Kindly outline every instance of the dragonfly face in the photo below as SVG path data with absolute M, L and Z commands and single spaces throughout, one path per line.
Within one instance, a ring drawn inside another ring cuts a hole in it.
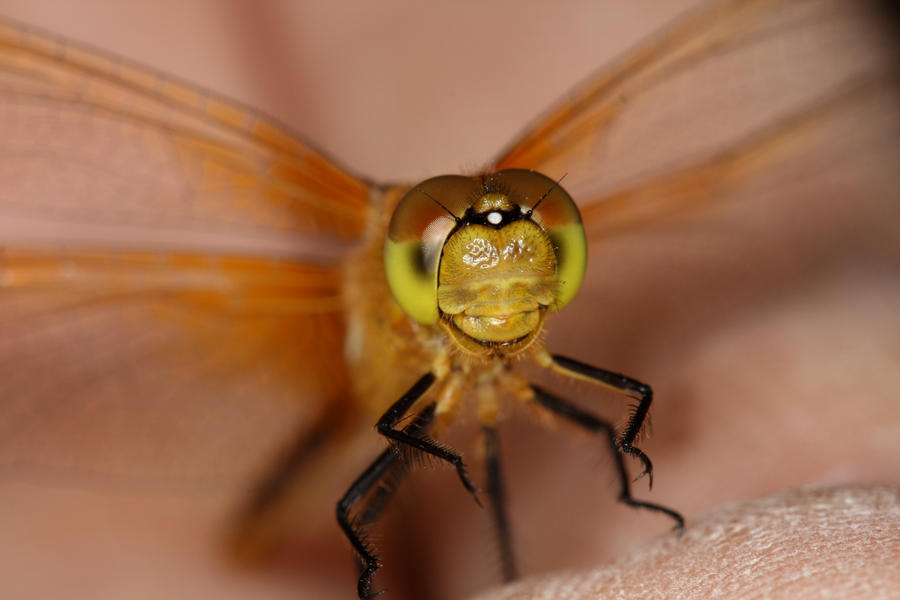
M 575 295 L 583 278 L 588 251 L 580 216 L 574 201 L 556 182 L 541 174 L 523 170 L 509 170 L 479 177 L 441 176 L 414 186 L 399 203 L 392 218 L 385 244 L 385 268 L 392 293 L 406 313 L 423 324 L 441 323 L 450 338 L 463 350 L 477 355 L 511 356 L 527 348 L 539 336 L 546 311 L 562 309 Z

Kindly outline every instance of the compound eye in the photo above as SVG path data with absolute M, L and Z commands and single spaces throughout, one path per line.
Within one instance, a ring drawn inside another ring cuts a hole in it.
M 557 274 L 559 285 L 555 304 L 549 308 L 556 312 L 565 306 L 575 297 L 584 279 L 587 261 L 587 243 L 580 213 L 573 199 L 558 182 L 538 172 L 521 169 L 509 169 L 490 175 L 489 186 L 510 190 L 511 198 L 525 211 L 532 209 L 531 219 L 542 227 L 550 239 L 557 259 Z
M 411 189 L 399 202 L 392 216 L 384 249 L 384 260 L 388 282 L 393 296 L 408 315 L 421 323 L 432 324 L 438 321 L 439 315 L 437 299 L 438 269 L 442 249 L 447 237 L 456 225 L 456 219 L 463 216 L 473 194 L 478 191 L 478 182 L 469 177 L 449 175 L 436 177 L 425 181 Z

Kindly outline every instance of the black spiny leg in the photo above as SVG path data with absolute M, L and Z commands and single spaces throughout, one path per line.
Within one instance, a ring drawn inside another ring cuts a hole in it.
M 508 582 L 517 578 L 517 572 L 511 540 L 511 534 L 506 511 L 506 494 L 499 459 L 499 441 L 495 427 L 483 426 L 486 467 L 488 479 L 488 493 L 491 500 L 492 516 L 499 545 L 502 573 L 504 581 Z
M 633 444 L 641 430 L 652 403 L 652 389 L 648 385 L 624 375 L 602 369 L 559 355 L 554 355 L 553 360 L 555 365 L 559 370 L 591 379 L 601 384 L 627 393 L 636 394 L 638 403 L 631 415 L 624 431 L 618 441 L 618 445 L 622 452 L 633 456 L 640 460 L 643 466 L 643 471 L 636 477 L 635 481 L 646 475 L 648 476 L 648 487 L 652 490 L 653 476 L 652 463 L 647 455 Z
M 389 489 L 383 488 L 377 491 L 366 501 L 366 497 L 377 484 L 388 482 L 397 471 L 397 462 L 401 460 L 402 444 L 446 461 L 454 466 L 463 484 L 480 505 L 476 495 L 477 491 L 466 473 L 464 464 L 460 455 L 424 437 L 434 417 L 434 405 L 427 406 L 404 430 L 394 428 L 404 419 L 415 402 L 428 391 L 436 379 L 435 374 L 429 373 L 422 377 L 396 402 L 383 414 L 376 427 L 377 431 L 397 443 L 383 452 L 350 487 L 337 505 L 337 521 L 362 562 L 362 571 L 358 583 L 358 595 L 360 599 L 367 600 L 381 594 L 371 592 L 371 582 L 380 565 L 376 556 L 364 538 L 364 527 L 377 517 L 390 494 Z M 361 505 L 361 509 L 356 511 L 360 516 L 356 519 L 351 519 L 351 511 Z
M 454 466 L 461 482 L 474 498 L 477 504 L 482 505 L 477 495 L 478 491 L 467 474 L 465 465 L 460 455 L 452 450 L 424 437 L 420 437 L 403 430 L 399 430 L 395 428 L 403 419 L 417 399 L 421 397 L 430 387 L 435 380 L 435 374 L 429 373 L 421 378 L 409 391 L 385 412 L 376 425 L 376 430 L 386 437 L 400 445 L 405 445 L 445 461 Z
M 369 525 L 377 521 L 387 504 L 401 479 L 408 471 L 408 463 L 400 460 L 401 456 L 395 448 L 391 448 L 393 455 L 397 458 L 394 462 L 378 481 L 378 486 L 364 501 L 357 512 L 358 517 L 356 522 L 363 526 Z M 435 416 L 436 404 L 432 403 L 419 413 L 410 425 L 403 429 L 407 434 L 418 436 L 423 434 L 430 428 Z
M 615 464 L 620 484 L 619 500 L 630 506 L 639 507 L 666 514 L 676 522 L 676 528 L 680 534 L 684 527 L 684 519 L 678 512 L 657 504 L 638 500 L 632 497 L 628 475 L 622 455 L 620 451 L 621 443 L 617 441 L 613 426 L 597 417 L 537 386 L 533 385 L 531 387 L 535 395 L 535 399 L 539 404 L 555 414 L 587 430 L 604 435 L 608 443 L 609 449 Z
M 363 528 L 367 519 L 353 520 L 350 516 L 351 510 L 364 499 L 368 492 L 386 476 L 400 457 L 393 449 L 389 448 L 382 452 L 379 456 L 352 485 L 337 504 L 337 518 L 339 525 L 359 557 L 362 564 L 362 570 L 358 582 L 357 589 L 358 597 L 362 600 L 367 600 L 380 594 L 371 592 L 371 582 L 375 573 L 381 565 L 372 548 L 365 540 Z
M 361 571 L 357 589 L 359 598 L 366 600 L 382 594 L 371 592 L 371 583 L 380 563 L 372 548 L 365 540 L 364 528 L 376 520 L 384 509 L 398 479 L 405 472 L 401 457 L 395 448 L 387 448 L 377 458 L 350 487 L 337 505 L 337 519 L 339 524 L 361 561 Z M 433 403 L 421 412 L 417 417 L 405 430 L 409 435 L 420 435 L 426 431 L 433 421 L 435 407 Z M 357 516 L 351 518 L 351 512 Z

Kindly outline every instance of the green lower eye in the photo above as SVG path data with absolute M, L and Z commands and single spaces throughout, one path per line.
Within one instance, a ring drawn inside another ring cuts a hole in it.
M 552 310 L 557 311 L 569 303 L 579 290 L 585 274 L 587 258 L 587 246 L 583 225 L 579 222 L 554 228 L 550 234 L 557 255 L 559 288 L 556 304 L 551 307 Z
M 411 189 L 399 202 L 392 216 L 384 249 L 384 259 L 387 277 L 392 294 L 404 311 L 417 321 L 428 324 L 437 323 L 439 316 L 437 301 L 438 267 L 444 242 L 469 204 L 473 188 L 477 189 L 477 185 L 473 178 L 461 176 L 440 176 L 425 181 Z
M 421 242 L 412 241 L 402 242 L 395 242 L 388 238 L 385 244 L 384 256 L 387 278 L 392 294 L 406 313 L 417 321 L 428 324 L 436 323 L 439 317 L 437 301 L 437 270 L 424 262 L 424 254 Z

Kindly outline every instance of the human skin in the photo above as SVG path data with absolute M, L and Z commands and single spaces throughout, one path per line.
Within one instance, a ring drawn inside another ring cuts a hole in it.
M 838 598 L 896 598 L 900 584 L 897 562 L 900 552 L 900 488 L 893 486 L 843 486 L 839 487 L 792 490 L 761 499 L 720 507 L 692 521 L 683 538 L 668 537 L 653 543 L 611 563 L 590 570 L 537 577 L 478 596 L 478 600 L 573 600 L 608 598 L 642 598 L 650 600 L 668 598 L 771 599 Z
M 896 310 L 900 292 L 887 255 L 897 247 L 896 227 L 875 231 L 883 246 L 862 251 L 866 236 L 839 238 L 826 226 L 808 231 L 815 249 L 831 248 L 812 281 L 792 278 L 788 268 L 777 285 L 761 276 L 761 287 L 739 286 L 724 301 L 737 307 L 731 314 L 721 306 L 705 326 L 700 316 L 711 312 L 702 274 L 712 271 L 710 259 L 684 251 L 672 267 L 700 274 L 668 288 L 653 282 L 679 283 L 652 267 L 672 255 L 650 229 L 609 245 L 595 263 L 649 296 L 677 290 L 682 305 L 653 303 L 610 286 L 602 292 L 618 301 L 607 325 L 596 327 L 607 335 L 571 343 L 572 336 L 597 312 L 585 303 L 549 322 L 548 346 L 579 356 L 592 344 L 594 362 L 647 380 L 656 389 L 654 436 L 643 445 L 658 467 L 652 494 L 637 483 L 637 495 L 681 509 L 689 519 L 685 538 L 637 548 L 666 531 L 670 523 L 614 505 L 605 463 L 590 465 L 583 444 L 557 449 L 558 438 L 513 434 L 517 448 L 537 444 L 541 451 L 523 452 L 509 471 L 514 526 L 526 543 L 521 553 L 541 570 L 600 564 L 630 550 L 629 558 L 588 575 L 565 575 L 567 581 L 584 586 L 580 597 L 596 597 L 596 585 L 620 578 L 623 597 L 641 597 L 642 585 L 666 586 L 687 575 L 705 582 L 704 569 L 714 576 L 722 564 L 701 558 L 733 554 L 749 564 L 766 557 L 790 570 L 795 565 L 775 559 L 807 546 L 806 531 L 789 531 L 779 516 L 790 512 L 786 505 L 833 525 L 832 537 L 841 538 L 847 510 L 856 510 L 854 526 L 878 532 L 885 524 L 897 526 L 896 495 L 855 485 L 896 481 L 900 414 L 897 400 L 900 327 Z M 197 4 L 187 19 L 178 3 L 153 5 L 160 29 L 153 31 L 104 6 L 79 6 L 80 25 L 71 14 L 40 21 L 38 3 L 16 10 L 10 2 L 10 14 L 149 63 L 272 112 L 358 171 L 381 179 L 420 178 L 439 172 L 471 168 L 489 157 L 566 88 L 667 19 L 656 5 L 645 20 L 629 15 L 618 27 L 610 7 L 602 20 L 611 34 L 587 36 L 606 42 L 589 57 L 586 48 L 563 60 L 570 80 L 548 83 L 558 69 L 495 84 L 500 91 L 483 105 L 503 105 L 503 111 L 479 114 L 475 101 L 420 97 L 421 81 L 363 112 L 337 102 L 360 94 L 358 79 L 342 78 L 350 61 L 343 53 L 318 53 L 307 71 L 270 59 L 285 43 L 288 53 L 311 52 L 288 39 L 258 33 L 291 13 L 278 10 L 253 18 L 245 11 Z M 446 589 L 446 598 L 473 592 L 473 585 L 457 574 L 488 551 L 483 515 L 469 505 L 446 472 L 423 475 L 438 488 L 431 513 L 391 517 L 390 524 L 405 528 L 389 565 L 408 560 L 430 574 L 432 589 Z M 442 60 L 422 53 L 422 63 L 444 65 L 441 75 L 457 72 L 458 89 L 486 93 L 483 81 L 474 86 L 469 77 L 489 64 L 507 72 L 502 55 L 485 58 L 483 45 L 468 44 L 448 51 Z M 314 593 L 345 598 L 354 578 L 337 539 L 325 553 L 338 581 L 304 578 L 294 587 L 278 585 L 285 597 Z M 712 523 L 743 522 L 758 540 L 790 540 L 762 551 L 713 534 Z M 154 562 L 139 563 L 129 569 L 132 589 L 164 587 L 172 571 L 153 572 Z M 851 486 L 835 493 L 807 492 L 777 496 L 781 500 L 719 508 L 728 503 L 774 494 L 808 484 Z M 132 513 L 111 511 L 103 525 L 123 537 L 144 540 Z M 197 596 L 217 594 L 228 577 L 204 561 Z M 825 544 L 821 553 L 838 565 L 872 546 Z M 359 44 L 355 57 L 384 42 L 381 36 L 364 37 L 363 29 L 332 46 L 341 50 Z M 568 505 L 541 499 L 577 480 L 586 490 Z M 867 582 L 889 582 L 882 562 L 863 560 L 859 572 Z M 729 251 L 729 240 L 711 236 L 711 242 L 693 249 L 712 255 Z M 734 597 L 765 588 L 766 578 L 746 578 Z M 809 576 L 801 581 L 817 591 L 846 582 Z M 399 80 L 395 66 L 386 62 L 372 80 Z M 522 41 L 517 60 L 538 65 L 541 51 L 527 58 L 528 40 Z M 584 16 L 574 11 L 569 25 L 554 24 L 559 31 L 576 31 Z M 784 572 L 766 571 L 773 595 Z M 172 38 L 169 24 L 192 33 L 191 39 Z M 667 322 L 691 322 L 693 335 Z M 684 224 L 684 232 L 704 225 L 703 219 Z M 163 539 L 168 546 L 184 541 L 175 534 Z M 844 263 L 836 258 L 845 247 L 853 250 Z M 424 543 L 438 549 L 415 556 Z M 449 67 L 455 60 L 468 66 L 458 72 Z M 453 558 L 454 552 L 476 556 L 471 560 Z M 296 28 L 317 29 L 299 18 Z M 517 593 L 542 585 L 528 582 Z M 503 22 L 502 17 L 483 17 L 489 23 Z M 539 18 L 533 31 L 547 31 Z M 141 507 L 145 519 L 155 508 Z M 400 19 L 385 12 L 386 23 Z M 591 480 L 590 467 L 602 472 Z M 868 514 L 862 507 L 881 506 Z

